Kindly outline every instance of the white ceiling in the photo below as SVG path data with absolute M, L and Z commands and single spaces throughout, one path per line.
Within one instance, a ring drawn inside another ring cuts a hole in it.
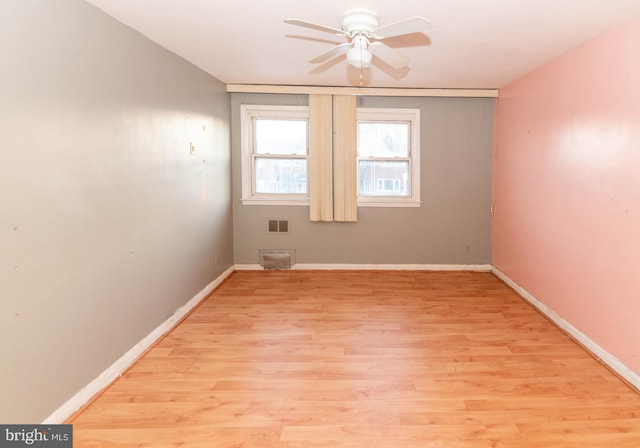
M 110 15 L 228 84 L 316 85 L 321 86 L 359 86 L 359 70 L 347 65 L 344 55 L 321 65 L 309 64 L 308 60 L 337 44 L 345 42 L 345 38 L 284 23 L 284 18 L 298 18 L 339 28 L 344 10 L 355 7 L 363 7 L 374 11 L 382 25 L 414 16 L 424 16 L 432 22 L 434 28 L 426 35 L 416 33 L 384 41 L 413 60 L 406 69 L 396 70 L 375 60 L 373 67 L 364 71 L 366 87 L 467 88 L 499 88 L 584 42 L 621 23 L 640 15 L 640 0 L 293 0 L 87 0 Z

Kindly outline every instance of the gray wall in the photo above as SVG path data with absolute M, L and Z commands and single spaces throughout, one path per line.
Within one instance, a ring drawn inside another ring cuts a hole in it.
M 394 264 L 489 264 L 491 260 L 491 230 L 490 223 L 493 110 L 493 99 L 458 98 L 359 97 L 359 107 L 396 107 L 417 108 L 421 109 L 421 198 L 424 204 L 419 208 L 390 208 L 358 207 L 358 223 L 325 223 L 309 222 L 309 207 L 241 205 L 240 140 L 240 104 L 307 104 L 304 96 L 232 94 L 232 109 L 234 242 L 235 262 L 239 264 L 258 264 L 260 249 L 295 249 L 297 263 Z M 289 235 L 269 235 L 266 231 L 267 218 L 290 219 L 291 231 Z
M 0 4 L 0 53 L 2 57 L 0 76 L 0 399 L 0 423 L 39 423 L 150 332 L 233 263 L 230 165 L 229 96 L 220 82 L 80 0 L 3 0 Z M 195 153 L 190 155 L 189 142 L 195 145 Z

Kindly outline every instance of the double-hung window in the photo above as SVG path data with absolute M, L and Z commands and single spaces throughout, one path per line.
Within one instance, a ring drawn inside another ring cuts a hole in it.
M 359 108 L 357 112 L 357 128 L 358 204 L 372 206 L 420 206 L 419 120 L 419 109 L 387 109 Z
M 308 204 L 308 106 L 285 106 L 241 105 L 241 129 L 244 134 L 242 140 L 242 201 L 246 204 Z
M 242 204 L 289 205 L 309 205 L 308 165 L 309 161 L 309 112 L 307 106 L 241 105 Z M 420 207 L 420 145 L 419 141 L 420 121 L 420 109 L 357 108 L 357 170 L 353 174 L 357 179 L 357 206 L 410 207 Z

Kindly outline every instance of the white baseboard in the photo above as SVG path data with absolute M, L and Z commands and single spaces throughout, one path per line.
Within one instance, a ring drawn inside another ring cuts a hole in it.
M 235 267 L 231 266 L 173 314 L 104 371 L 45 419 L 42 424 L 60 424 L 65 421 L 92 399 L 96 395 L 105 389 L 144 354 L 148 348 L 170 331 L 204 299 L 228 277 L 234 272 Z
M 594 356 L 605 364 L 623 378 L 640 392 L 640 375 L 628 367 L 571 324 L 558 315 L 551 309 L 510 278 L 494 266 L 491 271 L 527 301 L 577 341 Z
M 264 268 L 259 264 L 235 264 L 234 267 L 236 271 L 259 270 L 264 270 Z
M 430 264 L 331 264 L 297 263 L 290 269 L 295 270 L 414 270 L 437 271 L 467 271 L 490 272 L 492 268 L 491 264 L 468 265 L 452 265 Z M 263 270 L 262 266 L 258 264 L 236 264 L 234 269 L 239 270 Z

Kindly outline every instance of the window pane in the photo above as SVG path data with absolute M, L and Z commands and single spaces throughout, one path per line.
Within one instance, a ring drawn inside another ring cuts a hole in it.
M 291 154 L 300 155 L 305 155 L 307 152 L 307 120 L 281 120 L 257 119 L 255 123 L 256 145 L 255 152 L 259 154 L 282 154 L 287 155 Z
M 409 132 L 410 124 L 406 122 L 358 122 L 358 155 L 361 157 L 409 157 Z
M 409 161 L 359 161 L 358 166 L 358 172 L 359 186 L 358 191 L 360 196 L 410 196 L 410 188 Z
M 262 193 L 307 194 L 307 167 L 306 160 L 302 159 L 292 159 L 257 157 L 255 160 L 255 193 Z

